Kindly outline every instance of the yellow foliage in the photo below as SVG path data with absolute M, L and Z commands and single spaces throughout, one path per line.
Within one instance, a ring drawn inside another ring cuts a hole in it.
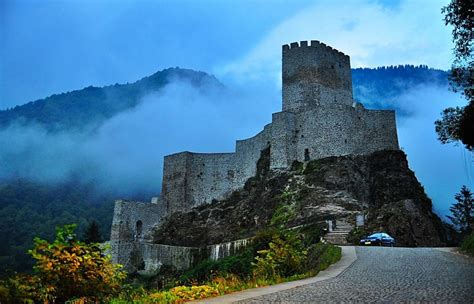
M 104 249 L 98 244 L 86 244 L 77 240 L 73 232 L 75 225 L 68 225 L 57 230 L 56 240 L 52 243 L 36 238 L 34 248 L 29 252 L 36 261 L 34 268 L 36 276 L 22 277 L 10 279 L 10 285 L 14 287 L 19 299 L 29 299 L 45 303 L 63 303 L 67 301 L 71 303 L 95 303 L 100 300 L 106 299 L 110 296 L 116 295 L 120 291 L 122 282 L 126 274 L 120 270 L 121 266 L 112 264 L 111 257 L 104 254 Z

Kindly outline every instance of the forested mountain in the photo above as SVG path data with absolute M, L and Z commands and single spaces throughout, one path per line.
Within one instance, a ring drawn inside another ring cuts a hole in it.
M 150 93 L 158 91 L 172 81 L 180 80 L 190 83 L 196 87 L 221 86 L 215 77 L 203 72 L 177 68 L 169 68 L 130 84 L 117 84 L 104 87 L 98 87 L 90 86 L 83 89 L 65 93 L 57 94 L 6 110 L 0 112 L 0 127 L 4 127 L 14 122 L 27 123 L 35 123 L 50 131 L 81 131 L 93 129 L 108 119 L 125 110 L 135 107 L 143 97 Z
M 368 68 L 362 68 L 352 69 L 353 89 L 354 98 L 364 104 L 367 108 L 380 109 L 394 109 L 402 113 L 406 110 L 397 105 L 396 98 L 401 95 L 416 87 L 427 86 L 446 86 L 448 83 L 448 72 L 435 69 L 431 69 L 424 65 L 417 66 L 409 65 L 397 65 L 399 66 L 380 67 L 372 69 Z
M 99 223 L 103 238 L 109 237 L 113 206 L 113 200 L 117 198 L 115 193 L 99 191 L 93 182 L 85 183 L 76 177 L 56 184 L 35 182 L 19 178 L 7 180 L 0 180 L 0 262 L 0 276 L 9 270 L 23 270 L 31 269 L 31 262 L 26 252 L 32 245 L 32 237 L 53 238 L 55 225 L 67 223 L 78 223 L 80 235 L 90 221 L 95 220 Z M 66 131 L 87 132 L 94 130 L 106 121 L 123 111 L 136 107 L 145 95 L 154 92 L 158 93 L 167 84 L 176 79 L 188 82 L 200 89 L 205 90 L 211 86 L 223 87 L 217 79 L 203 72 L 175 68 L 164 70 L 130 84 L 117 84 L 100 88 L 92 86 L 76 91 L 54 95 L 0 112 L 0 131 L 13 123 L 40 125 L 50 132 Z M 431 69 L 425 66 L 397 66 L 372 69 L 352 69 L 354 98 L 371 108 L 394 108 L 401 112 L 395 101 L 397 97 L 418 86 L 431 85 L 445 86 L 447 82 L 447 72 Z M 138 193 L 136 199 L 142 199 Z M 0 158 L 0 165 L 5 161 Z

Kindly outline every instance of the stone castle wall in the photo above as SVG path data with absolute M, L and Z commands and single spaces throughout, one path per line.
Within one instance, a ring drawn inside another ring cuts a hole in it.
M 333 104 L 335 103 L 348 105 L 352 105 L 352 82 L 350 64 L 350 57 L 324 44 L 317 41 L 311 41 L 309 45 L 307 41 L 301 41 L 300 43 L 296 42 L 287 45 L 283 45 L 282 77 L 283 81 L 282 86 L 283 111 L 300 111 L 310 107 L 315 107 L 324 104 Z
M 163 200 L 166 204 L 167 211 L 171 213 L 177 211 L 184 210 L 204 204 L 210 203 L 215 199 L 219 200 L 224 198 L 233 191 L 241 188 L 249 177 L 255 175 L 256 169 L 256 163 L 260 155 L 260 151 L 264 149 L 268 144 L 269 136 L 269 128 L 249 139 L 237 141 L 235 153 L 201 153 L 183 152 L 165 157 L 162 191 L 162 196 Z
M 147 233 L 168 214 L 179 211 L 185 211 L 191 208 L 225 198 L 233 191 L 242 188 L 247 180 L 256 174 L 256 164 L 263 149 L 270 147 L 270 165 L 271 169 L 288 168 L 295 160 L 306 161 L 332 156 L 339 156 L 353 154 L 367 154 L 381 150 L 399 150 L 394 111 L 366 109 L 352 99 L 352 84 L 349 56 L 316 41 L 302 42 L 283 46 L 282 85 L 283 111 L 272 114 L 272 122 L 265 126 L 263 130 L 252 138 L 237 141 L 235 153 L 200 153 L 184 152 L 165 156 L 161 198 L 153 204 L 120 201 L 116 203 L 111 237 L 112 249 L 115 261 L 129 265 L 131 260 L 137 259 L 136 252 L 147 261 L 148 268 L 158 267 L 151 262 L 156 259 L 166 261 L 178 255 L 186 255 L 192 260 L 193 250 L 186 248 L 180 249 L 164 247 L 156 251 L 158 247 L 148 244 Z

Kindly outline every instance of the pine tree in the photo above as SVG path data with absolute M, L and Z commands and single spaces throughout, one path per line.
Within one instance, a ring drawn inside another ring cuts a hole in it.
M 99 231 L 99 227 L 96 221 L 94 219 L 89 225 L 86 230 L 84 240 L 84 242 L 88 244 L 93 243 L 97 243 L 101 242 L 101 236 Z
M 459 230 L 463 234 L 471 234 L 474 223 L 474 216 L 473 201 L 472 192 L 464 185 L 462 187 L 460 192 L 455 195 L 455 200 L 458 202 L 454 204 L 449 208 L 453 216 L 447 216 L 452 222 Z

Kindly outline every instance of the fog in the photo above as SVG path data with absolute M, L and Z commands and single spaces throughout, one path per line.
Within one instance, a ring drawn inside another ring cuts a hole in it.
M 231 84 L 224 88 L 210 87 L 205 90 L 195 88 L 188 83 L 175 81 L 156 93 L 146 96 L 136 108 L 121 113 L 108 120 L 93 133 L 49 133 L 37 126 L 16 124 L 0 131 L 0 178 L 20 177 L 44 183 L 56 183 L 74 177 L 88 183 L 94 183 L 97 189 L 113 193 L 118 197 L 133 197 L 138 194 L 150 196 L 160 194 L 163 163 L 163 156 L 182 151 L 205 152 L 233 152 L 236 140 L 250 137 L 262 130 L 264 125 L 271 121 L 271 113 L 282 110 L 280 92 L 271 84 L 255 83 L 239 86 Z M 464 183 L 472 188 L 474 175 L 472 154 L 466 152 L 462 146 L 440 145 L 434 130 L 434 121 L 439 118 L 439 113 L 448 106 L 462 105 L 464 101 L 459 95 L 449 91 L 447 87 L 433 86 L 416 86 L 390 101 L 387 107 L 397 109 L 397 123 L 400 147 L 408 154 L 409 165 L 424 186 L 428 195 L 433 199 L 435 211 L 446 215 L 456 193 Z M 371 96 L 375 101 L 378 96 Z
M 0 131 L 0 157 L 0 178 L 24 178 L 43 183 L 57 183 L 73 177 L 88 183 L 94 183 L 98 189 L 115 193 L 119 196 L 133 196 L 137 194 L 157 195 L 161 189 L 161 180 L 164 155 L 185 151 L 204 152 L 234 152 L 235 140 L 252 136 L 261 130 L 265 123 L 271 122 L 271 113 L 278 111 L 281 106 L 279 94 L 264 87 L 254 88 L 251 92 L 237 89 L 223 89 L 210 86 L 205 90 L 199 89 L 185 82 L 173 82 L 157 93 L 146 96 L 136 108 L 119 114 L 108 120 L 93 133 L 50 133 L 36 125 L 25 125 L 15 124 L 6 129 Z

